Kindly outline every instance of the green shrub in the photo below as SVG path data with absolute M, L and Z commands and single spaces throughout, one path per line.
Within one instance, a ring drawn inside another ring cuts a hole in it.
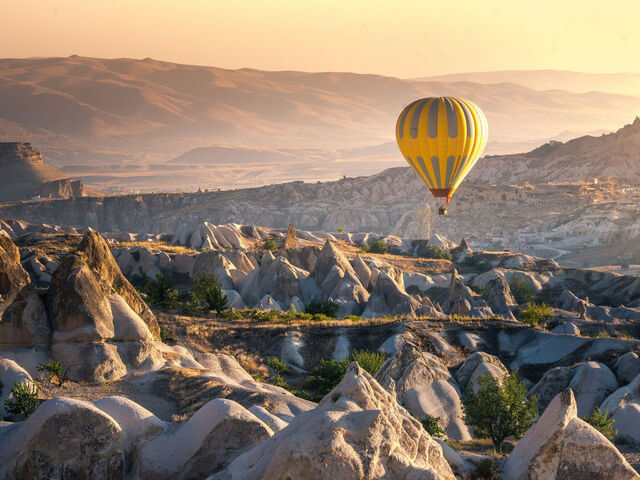
M 554 309 L 545 303 L 539 304 L 535 302 L 530 302 L 525 307 L 520 310 L 520 320 L 529 326 L 533 327 L 537 327 L 545 324 L 554 317 Z
M 606 409 L 603 413 L 598 406 L 592 414 L 584 417 L 583 416 L 583 420 L 591 425 L 595 428 L 606 437 L 609 441 L 613 442 L 614 437 L 618 434 L 618 430 L 614 430 L 613 425 L 616 421 L 612 418 L 608 418 L 608 412 Z
M 273 239 L 269 238 L 267 238 L 266 240 L 265 238 L 264 246 L 263 246 L 265 250 L 273 251 L 277 250 L 278 247 L 276 243 Z
M 478 256 L 474 255 L 470 253 L 466 255 L 466 256 L 462 262 L 462 265 L 476 269 L 481 270 L 485 268 L 486 264 L 484 260 Z
M 266 361 L 267 365 L 273 369 L 277 374 L 280 374 L 288 370 L 287 364 L 277 357 L 273 356 L 269 356 L 271 357 L 267 357 Z
M 20 383 L 16 381 L 10 392 L 10 396 L 4 403 L 7 414 L 19 416 L 23 420 L 29 416 L 38 406 L 40 402 L 38 398 L 39 394 L 39 388 L 34 382 L 26 381 Z
M 502 480 L 502 473 L 500 469 L 495 460 L 489 458 L 485 458 L 478 463 L 472 477 L 476 480 Z
M 502 384 L 495 378 L 489 375 L 480 376 L 479 381 L 480 388 L 476 394 L 470 387 L 466 390 L 463 400 L 464 422 L 473 427 L 475 435 L 479 438 L 490 438 L 496 452 L 500 452 L 503 440 L 512 435 L 519 439 L 535 421 L 538 414 L 537 396 L 533 396 L 527 400 L 527 391 L 524 382 L 518 379 L 516 370 L 503 378 Z
M 328 301 L 313 301 L 308 304 L 305 308 L 305 313 L 312 314 L 318 314 L 325 315 L 329 317 L 335 318 L 340 308 L 340 307 L 336 302 Z
M 536 296 L 534 288 L 525 280 L 519 277 L 515 277 L 509 285 L 512 294 L 517 303 L 520 304 L 531 302 L 535 299 Z
M 344 232 L 344 228 L 339 228 L 338 227 L 337 232 L 340 233 Z
M 331 391 L 343 378 L 350 363 L 349 357 L 340 361 L 332 359 L 330 360 L 321 360 L 319 365 L 313 370 L 312 374 L 305 383 L 305 388 L 323 395 L 325 395 Z
M 611 336 L 608 331 L 604 329 L 601 329 L 596 333 L 595 338 L 610 338 Z
M 144 285 L 141 289 L 141 293 L 143 293 L 143 298 L 153 305 L 167 308 L 171 308 L 176 305 L 179 294 L 177 290 L 172 287 L 171 283 L 167 280 L 163 274 L 158 274 L 155 279 L 147 279 Z
M 424 419 L 421 422 L 424 429 L 432 436 L 438 438 L 442 438 L 446 433 L 442 428 L 439 423 L 440 421 L 440 417 L 436 417 L 426 414 Z
M 47 377 L 53 381 L 54 378 L 59 387 L 62 387 L 63 383 L 67 380 L 67 371 L 63 369 L 63 368 L 60 362 L 56 360 L 54 360 L 48 363 L 39 363 L 36 368 L 41 373 L 46 373 Z
M 387 356 L 381 352 L 362 350 L 354 350 L 351 356 L 351 360 L 357 362 L 359 366 L 369 373 L 371 375 L 375 375 L 385 361 Z
M 427 246 L 425 252 L 424 257 L 434 259 L 440 259 L 451 260 L 452 258 L 451 253 L 447 251 L 442 247 L 438 246 L 430 245 L 432 246 Z
M 219 314 L 228 308 L 228 297 L 222 292 L 221 283 L 213 273 L 202 273 L 197 275 L 193 281 L 193 297 L 196 302 L 200 304 L 205 304 L 209 310 L 212 310 Z
M 171 342 L 175 342 L 176 338 L 172 330 L 171 330 L 167 327 L 164 325 L 160 325 L 160 337 L 162 342 L 166 343 Z
M 384 254 L 388 253 L 388 247 L 386 243 L 382 240 L 377 240 L 373 242 L 372 242 L 369 247 L 369 252 L 374 253 L 380 254 Z
M 472 291 L 480 295 L 483 295 L 485 290 L 485 286 L 481 285 L 473 285 L 471 288 Z

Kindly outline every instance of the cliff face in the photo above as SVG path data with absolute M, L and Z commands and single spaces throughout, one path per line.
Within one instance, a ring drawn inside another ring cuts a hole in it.
M 41 153 L 28 143 L 12 142 L 0 142 L 0 196 L 0 203 L 29 200 L 35 197 L 67 199 L 86 195 L 87 191 L 80 181 L 67 178 L 64 174 L 45 163 Z

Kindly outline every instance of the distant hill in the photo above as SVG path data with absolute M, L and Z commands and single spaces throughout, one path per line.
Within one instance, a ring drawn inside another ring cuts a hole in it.
M 513 70 L 508 71 L 474 72 L 442 75 L 416 79 L 422 81 L 460 82 L 462 81 L 486 84 L 507 83 L 514 83 L 538 90 L 550 90 L 559 89 L 578 93 L 582 93 L 594 91 L 616 93 L 627 95 L 640 95 L 640 73 L 620 73 L 604 74 L 554 70 Z
M 392 146 L 396 119 L 403 106 L 417 98 L 438 95 L 456 95 L 473 99 L 487 114 L 490 130 L 486 154 L 522 152 L 555 138 L 564 139 L 600 130 L 611 131 L 634 118 L 640 110 L 640 94 L 635 90 L 634 77 L 609 77 L 599 83 L 596 77 L 568 72 L 501 72 L 500 84 L 473 76 L 416 80 L 338 72 L 272 72 L 247 69 L 236 70 L 177 64 L 149 59 L 103 59 L 72 56 L 61 58 L 0 59 L 0 139 L 29 141 L 45 154 L 48 162 L 63 172 L 109 192 L 173 190 L 195 190 L 204 183 L 213 188 L 234 186 L 239 178 L 253 178 L 252 186 L 265 183 L 261 163 L 276 163 L 272 151 L 284 152 L 285 178 L 278 164 L 267 173 L 269 182 L 306 178 L 333 179 L 346 175 L 369 175 L 386 168 L 404 165 L 402 158 Z M 202 160 L 193 167 L 171 170 L 172 159 L 201 148 L 216 149 L 188 154 L 189 166 L 196 155 Z M 569 88 L 583 77 L 585 87 L 602 86 L 597 92 L 577 93 Z M 250 162 L 236 161 L 236 174 L 227 168 L 235 158 L 242 158 L 251 148 Z M 373 157 L 346 155 L 347 150 L 376 151 Z
M 640 117 L 636 117 L 634 122 L 621 128 L 614 133 L 598 136 L 584 136 L 565 142 L 550 142 L 527 153 L 510 155 L 487 156 L 481 159 L 469 175 L 470 180 L 487 181 L 493 183 L 521 184 L 525 182 L 533 183 L 548 182 L 560 182 L 609 176 L 624 179 L 640 179 Z
M 61 172 L 44 163 L 41 153 L 36 150 L 28 143 L 5 142 L 0 144 L 0 202 L 9 202 L 23 200 L 29 200 L 35 197 L 44 198 L 69 198 L 73 197 L 103 195 L 102 193 L 89 187 L 85 187 L 79 180 L 73 180 L 68 178 Z

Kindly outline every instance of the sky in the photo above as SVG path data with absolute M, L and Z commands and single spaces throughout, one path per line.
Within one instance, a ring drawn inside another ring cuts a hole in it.
M 597 73 L 640 72 L 640 0 L 262 0 L 0 0 L 0 18 L 5 19 L 0 34 L 0 58 L 67 56 L 151 58 L 173 62 L 231 68 L 253 68 L 269 70 L 339 71 L 380 74 L 406 78 L 463 72 L 521 69 L 558 69 Z

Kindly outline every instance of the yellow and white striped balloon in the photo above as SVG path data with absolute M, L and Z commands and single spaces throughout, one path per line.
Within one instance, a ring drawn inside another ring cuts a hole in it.
M 486 144 L 488 133 L 488 124 L 484 114 L 477 105 L 466 99 L 454 97 L 432 97 L 415 101 L 404 108 L 398 119 L 396 127 L 396 139 L 401 152 L 409 164 L 425 183 L 435 197 L 445 197 L 448 202 L 455 191 L 481 155 Z

